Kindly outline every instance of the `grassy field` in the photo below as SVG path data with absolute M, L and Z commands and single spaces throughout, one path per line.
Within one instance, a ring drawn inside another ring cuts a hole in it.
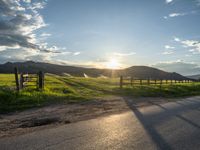
M 22 110 L 34 107 L 44 106 L 45 105 L 54 103 L 67 102 L 69 103 L 86 101 L 91 100 L 98 98 L 102 98 L 106 96 L 113 95 L 127 96 L 138 97 L 182 97 L 187 96 L 200 95 L 200 83 L 187 83 L 167 84 L 163 84 L 161 89 L 159 85 L 152 85 L 132 86 L 128 85 L 123 87 L 123 89 L 119 89 L 119 79 L 90 78 L 72 77 L 52 75 L 45 75 L 45 87 L 44 91 L 40 91 L 36 90 L 35 86 L 28 87 L 22 90 L 18 94 L 15 90 L 15 83 L 13 74 L 0 74 L 0 113 L 9 112 L 18 110 Z

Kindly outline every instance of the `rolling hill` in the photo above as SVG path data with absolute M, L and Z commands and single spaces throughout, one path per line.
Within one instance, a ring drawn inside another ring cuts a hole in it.
M 171 73 L 160 70 L 155 68 L 144 66 L 133 66 L 128 68 L 115 70 L 107 69 L 87 68 L 82 67 L 68 66 L 54 64 L 39 62 L 27 61 L 25 62 L 17 62 L 13 63 L 9 62 L 0 65 L 0 73 L 13 73 L 14 71 L 14 67 L 18 67 L 19 72 L 28 73 L 36 73 L 41 70 L 42 71 L 46 73 L 59 74 L 59 75 L 64 74 L 68 74 L 74 76 L 83 76 L 85 75 L 93 77 L 106 76 L 111 77 L 118 77 L 122 75 L 125 76 L 132 76 L 135 78 L 141 78 L 145 79 L 149 78 L 154 79 L 170 79 L 183 80 L 190 79 L 177 73 Z

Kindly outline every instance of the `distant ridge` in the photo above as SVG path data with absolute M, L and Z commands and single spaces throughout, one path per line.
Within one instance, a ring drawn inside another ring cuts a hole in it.
M 200 74 L 195 75 L 187 76 L 189 78 L 199 80 L 200 78 Z
M 98 77 L 102 76 L 109 77 L 113 76 L 114 77 L 118 77 L 122 75 L 125 76 L 132 76 L 135 78 L 145 79 L 149 78 L 154 79 L 168 79 L 185 80 L 190 79 L 177 73 L 171 73 L 160 70 L 155 68 L 144 66 L 133 66 L 128 68 L 115 70 L 107 69 L 87 68 L 82 67 L 68 66 L 54 64 L 39 62 L 27 61 L 25 62 L 15 62 L 13 63 L 9 62 L 0 65 L 0 73 L 13 73 L 14 69 L 14 67 L 18 67 L 19 71 L 22 72 L 35 73 L 39 71 L 40 70 L 46 73 L 59 74 L 57 75 L 68 74 L 74 76 L 84 77 L 85 74 L 90 77 Z

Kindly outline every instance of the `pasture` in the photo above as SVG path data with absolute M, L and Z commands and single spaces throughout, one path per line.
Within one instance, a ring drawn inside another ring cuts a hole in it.
M 169 84 L 163 83 L 161 87 L 158 83 L 158 85 L 150 84 L 151 85 L 145 84 L 135 84 L 131 85 L 129 84 L 125 85 L 121 89 L 119 85 L 120 83 L 119 78 L 92 78 L 74 77 L 70 77 L 65 75 L 61 76 L 50 74 L 45 74 L 45 85 L 43 91 L 38 91 L 34 86 L 26 87 L 18 92 L 16 92 L 15 88 L 15 81 L 14 74 L 0 74 L 0 113 L 10 112 L 15 111 L 22 110 L 35 107 L 40 107 L 46 105 L 58 103 L 74 103 L 93 100 L 96 99 L 102 99 L 107 96 L 114 95 L 120 96 L 139 97 L 182 97 L 189 96 L 200 95 L 200 83 L 198 82 L 183 83 Z M 29 84 L 34 84 L 33 82 Z

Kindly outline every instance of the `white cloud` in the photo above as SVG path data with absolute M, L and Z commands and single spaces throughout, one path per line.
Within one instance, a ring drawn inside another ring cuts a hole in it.
M 182 43 L 187 47 L 197 47 L 195 46 L 199 47 L 200 45 L 199 46 L 200 42 L 199 41 L 191 40 L 184 40 L 180 43 Z
M 165 2 L 168 4 L 174 1 L 172 0 L 166 0 Z
M 51 51 L 58 51 L 60 49 L 56 46 L 53 46 L 49 48 L 46 48 Z
M 32 5 L 27 8 L 33 10 L 39 9 L 43 9 L 46 4 L 46 2 L 44 1 L 40 1 L 42 2 L 36 2 L 32 3 Z
M 74 52 L 73 55 L 76 55 L 74 56 L 79 55 L 82 53 L 80 52 Z
M 47 33 L 43 33 L 39 36 L 44 37 L 48 37 L 52 35 L 48 33 Z
M 162 18 L 167 19 L 168 19 L 168 16 L 165 16 Z
M 137 54 L 135 52 L 125 53 L 121 53 L 115 52 L 114 55 L 117 56 L 118 56 L 122 57 L 129 56 Z
M 166 48 L 164 49 L 175 49 L 175 47 L 168 45 L 163 46 Z
M 10 49 L 7 49 L 7 46 L 5 51 L 5 47 L 0 46 L 0 63 L 4 63 L 8 61 L 27 61 L 29 60 L 43 62 L 56 63 L 60 61 L 61 62 L 68 62 L 69 65 L 73 65 L 73 62 L 67 61 L 64 59 L 65 60 L 61 60 L 61 55 L 62 57 L 65 56 L 65 57 L 67 56 L 71 57 L 80 54 L 77 52 L 65 51 L 61 52 L 57 50 L 63 49 L 65 48 L 61 48 L 54 46 L 47 48 L 48 50 L 48 54 L 44 51 L 36 50 L 28 48 L 24 48 L 18 47 L 16 46 L 15 48 L 11 47 Z M 78 64 L 79 63 L 75 64 L 78 65 Z M 83 64 L 85 63 L 80 63 Z
M 180 42 L 180 39 L 176 37 L 174 37 L 174 41 L 179 42 Z
M 188 15 L 195 14 L 198 12 L 194 10 L 193 11 L 181 13 L 176 12 L 168 14 L 169 15 L 162 17 L 165 19 L 177 17 L 184 16 Z
M 172 50 L 167 50 L 169 51 L 165 51 L 161 54 L 165 55 L 169 55 L 174 53 L 174 51 Z
M 23 0 L 23 2 L 27 3 L 31 3 L 31 0 Z
M 170 55 L 174 53 L 173 49 L 175 49 L 175 47 L 169 45 L 165 45 L 164 47 L 166 50 L 161 54 L 166 55 Z
M 185 54 L 185 57 L 191 57 L 193 56 L 189 54 Z
M 195 51 L 195 49 L 191 49 L 188 51 L 193 52 Z
M 0 51 L 6 51 L 8 49 L 19 49 L 21 47 L 18 45 L 14 45 L 12 46 L 8 47 L 10 46 L 0 46 Z
M 187 15 L 184 13 L 172 13 L 168 15 L 170 16 L 168 17 L 175 17 Z
M 162 17 L 165 19 L 172 18 L 180 16 L 184 16 L 188 14 L 186 13 L 172 13 L 167 16 Z
M 190 49 L 188 50 L 194 54 L 200 54 L 200 41 L 194 40 L 181 40 L 178 38 L 174 38 L 175 41 L 181 43 L 183 47 L 188 48 Z

